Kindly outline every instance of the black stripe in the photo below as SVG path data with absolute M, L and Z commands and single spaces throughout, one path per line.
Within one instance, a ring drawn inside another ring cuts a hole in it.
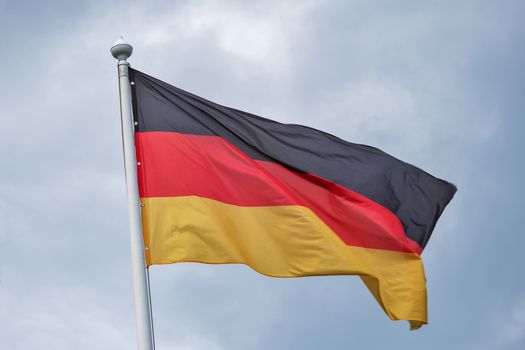
M 359 193 L 391 210 L 401 221 L 408 236 L 424 248 L 440 215 L 456 191 L 456 187 L 448 182 L 436 178 L 416 167 L 401 161 L 376 148 L 348 142 L 319 130 L 297 125 L 283 124 L 248 113 L 219 105 L 170 85 L 136 70 L 130 69 L 133 86 L 133 103 L 135 119 L 138 123 L 137 130 L 141 132 L 156 131 L 172 131 L 182 133 L 201 135 L 214 135 L 223 137 L 254 159 L 274 161 L 299 171 L 318 175 L 355 192 Z

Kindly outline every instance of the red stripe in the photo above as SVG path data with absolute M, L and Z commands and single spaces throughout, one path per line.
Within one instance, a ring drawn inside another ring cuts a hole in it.
M 276 163 L 253 160 L 233 145 L 221 137 L 183 134 L 171 132 L 136 132 L 137 160 L 140 164 L 139 169 L 139 187 L 141 197 L 171 197 L 191 195 L 208 198 L 239 206 L 256 206 L 301 205 L 309 208 L 322 220 L 348 245 L 406 252 L 420 253 L 421 249 L 418 244 L 407 237 L 398 218 L 386 208 L 363 196 L 315 175 L 296 172 Z

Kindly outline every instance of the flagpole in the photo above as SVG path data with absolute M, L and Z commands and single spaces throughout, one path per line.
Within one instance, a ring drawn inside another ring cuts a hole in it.
M 122 135 L 124 155 L 126 184 L 128 200 L 128 207 L 130 232 L 133 283 L 139 350 L 154 350 L 153 328 L 150 298 L 148 269 L 145 262 L 143 238 L 142 234 L 140 201 L 138 189 L 137 164 L 135 152 L 134 135 L 134 129 L 131 102 L 131 87 L 130 83 L 127 58 L 131 56 L 133 49 L 121 36 L 111 48 L 111 53 L 118 61 L 118 69 L 120 100 Z

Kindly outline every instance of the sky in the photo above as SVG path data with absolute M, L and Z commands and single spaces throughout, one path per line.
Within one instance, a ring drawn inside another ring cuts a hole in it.
M 151 1 L 0 1 L 0 91 L 2 136 L 0 142 L 0 336 L 3 348 L 13 350 L 136 349 L 127 208 L 122 156 L 116 61 L 108 50 L 122 33 L 135 48 L 130 60 L 132 67 L 215 102 L 283 122 L 302 124 L 327 131 L 352 142 L 372 145 L 457 185 L 458 192 L 443 214 L 424 253 L 429 303 L 429 324 L 418 331 L 409 331 L 407 322 L 389 320 L 356 275 L 279 279 L 262 276 L 243 265 L 177 264 L 151 267 L 150 278 L 157 349 L 219 350 L 272 349 L 525 349 L 525 234 L 522 223 L 525 207 L 525 142 L 522 135 L 525 130 L 525 3 L 521 1 Z

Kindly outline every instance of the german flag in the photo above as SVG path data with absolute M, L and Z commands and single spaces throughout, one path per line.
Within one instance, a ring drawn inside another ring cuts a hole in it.
M 148 265 L 193 262 L 217 264 L 242 263 L 265 275 L 277 277 L 289 277 L 350 274 L 359 275 L 386 313 L 392 319 L 409 320 L 413 330 L 427 323 L 427 311 L 425 277 L 420 255 L 429 239 L 438 219 L 456 191 L 454 186 L 373 147 L 347 142 L 327 133 L 303 126 L 283 124 L 211 102 L 130 68 L 135 124 L 135 135 L 146 261 Z

